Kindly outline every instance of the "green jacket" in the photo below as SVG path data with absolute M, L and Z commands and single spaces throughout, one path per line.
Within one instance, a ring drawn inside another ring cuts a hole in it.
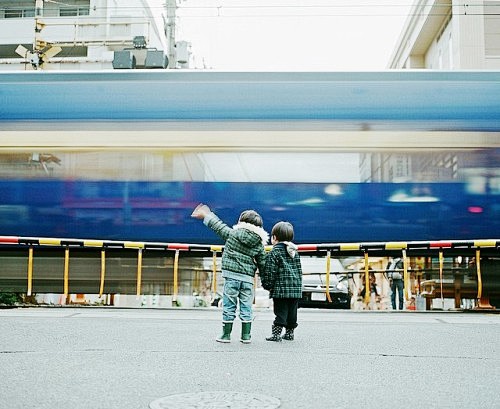
M 300 257 L 297 251 L 297 247 L 293 243 L 287 242 L 277 242 L 267 256 L 265 268 L 260 274 L 262 286 L 266 289 L 270 291 L 270 298 L 302 298 L 302 271 Z
M 225 241 L 224 249 L 222 257 L 222 271 L 224 277 L 237 278 L 238 273 L 248 278 L 245 281 L 253 282 L 249 277 L 254 277 L 256 270 L 263 271 L 265 265 L 266 253 L 264 247 L 268 240 L 269 235 L 265 230 L 260 227 L 244 222 L 240 222 L 232 228 L 219 219 L 213 212 L 204 218 L 204 223 Z M 229 274 L 235 272 L 237 276 Z

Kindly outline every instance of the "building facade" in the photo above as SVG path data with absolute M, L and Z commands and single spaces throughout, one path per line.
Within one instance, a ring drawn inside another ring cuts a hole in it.
M 65 70 L 98 70 L 113 69 L 114 52 L 134 48 L 134 38 L 143 39 L 145 48 L 167 51 L 168 43 L 164 27 L 167 19 L 158 18 L 160 10 L 151 8 L 147 0 L 66 0 L 62 1 L 22 0 L 0 0 L 0 70 L 31 70 L 36 69 Z M 36 62 L 38 56 L 42 59 L 41 63 Z
M 415 0 L 387 66 L 391 69 L 431 69 L 435 70 L 482 69 L 500 69 L 500 1 L 481 0 L 468 4 L 454 0 Z M 428 182 L 484 179 L 484 174 L 490 174 L 492 170 L 484 169 L 484 164 L 489 162 L 482 152 L 442 150 L 422 152 L 386 152 L 362 154 L 360 160 L 361 182 L 403 182 L 409 180 Z
M 500 69 L 500 1 L 487 0 L 470 3 L 454 0 L 417 0 L 412 7 L 401 34 L 388 64 L 388 68 L 396 69 Z

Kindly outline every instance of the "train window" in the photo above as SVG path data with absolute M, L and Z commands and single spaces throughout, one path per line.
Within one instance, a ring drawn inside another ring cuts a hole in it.
M 203 180 L 220 181 L 233 181 L 266 182 L 278 181 L 283 182 L 327 182 L 331 181 L 347 183 L 359 181 L 359 155 L 354 153 L 318 152 L 310 153 L 286 152 L 210 152 L 197 154 L 203 164 L 205 172 Z
M 218 151 L 164 150 L 159 149 L 154 151 L 143 150 L 137 151 L 58 151 L 56 156 L 45 152 L 43 161 L 34 162 L 25 159 L 37 153 L 29 152 L 24 155 L 17 153 L 0 152 L 0 177 L 52 178 L 70 180 L 126 181 L 139 183 L 129 185 L 131 189 L 142 190 L 141 182 L 149 182 L 145 195 L 168 196 L 184 194 L 172 185 L 166 190 L 161 184 L 165 182 L 260 182 L 309 183 L 366 183 L 453 182 L 466 182 L 468 191 L 473 194 L 498 194 L 500 190 L 500 171 L 495 152 L 486 153 L 480 150 L 445 152 L 437 151 L 409 152 L 396 151 L 356 152 L 314 151 L 310 152 L 282 151 L 264 151 L 260 152 L 222 150 Z
M 500 194 L 500 169 L 490 168 L 472 168 L 468 169 L 464 169 L 463 171 L 467 192 L 473 194 L 486 195 L 484 194 L 492 195 L 496 195 Z

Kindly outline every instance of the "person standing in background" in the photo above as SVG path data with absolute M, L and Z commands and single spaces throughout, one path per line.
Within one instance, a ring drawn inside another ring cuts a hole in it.
M 404 292 L 403 269 L 404 269 L 403 260 L 401 257 L 398 257 L 393 259 L 391 258 L 386 268 L 390 284 L 391 292 L 391 299 L 392 309 L 396 311 L 396 296 L 398 296 L 398 302 L 399 310 L 403 310 L 404 302 Z

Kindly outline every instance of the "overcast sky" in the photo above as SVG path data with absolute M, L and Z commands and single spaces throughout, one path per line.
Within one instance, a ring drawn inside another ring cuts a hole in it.
M 209 68 L 225 70 L 381 70 L 386 68 L 414 0 L 312 0 L 308 1 L 288 0 L 178 0 L 177 41 L 183 40 L 191 42 L 196 68 Z

